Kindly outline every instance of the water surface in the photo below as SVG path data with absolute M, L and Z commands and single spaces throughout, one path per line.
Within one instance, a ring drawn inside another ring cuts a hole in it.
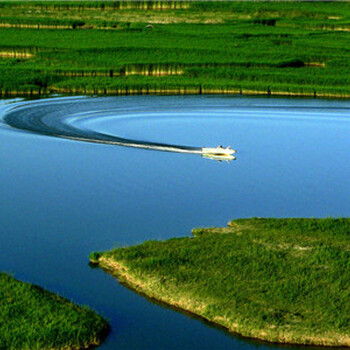
M 88 255 L 92 251 L 139 243 L 149 239 L 160 239 L 189 235 L 192 228 L 200 226 L 223 226 L 231 219 L 243 217 L 301 217 L 350 216 L 349 101 L 196 96 L 175 97 L 167 96 L 123 97 L 89 98 L 83 97 L 21 102 L 1 101 L 0 152 L 0 222 L 1 270 L 12 272 L 17 278 L 38 284 L 82 304 L 87 304 L 110 319 L 113 331 L 101 349 L 250 349 L 260 346 L 267 349 L 271 346 L 238 338 L 187 315 L 153 303 L 126 288 L 100 269 L 93 269 L 88 266 Z M 231 145 L 237 149 L 237 159 L 228 163 L 203 158 L 198 154 L 182 153 L 126 147 L 129 143 L 150 146 L 170 147 L 192 151 L 204 146 Z

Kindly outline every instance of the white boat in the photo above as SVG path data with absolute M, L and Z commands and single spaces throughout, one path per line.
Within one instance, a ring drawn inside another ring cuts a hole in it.
M 210 155 L 223 157 L 226 156 L 230 156 L 235 153 L 236 153 L 236 150 L 231 149 L 230 145 L 225 148 L 221 146 L 219 146 L 215 148 L 202 148 L 202 149 L 201 153 L 204 155 Z

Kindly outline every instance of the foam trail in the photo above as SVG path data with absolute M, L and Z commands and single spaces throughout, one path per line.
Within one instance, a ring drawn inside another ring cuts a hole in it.
M 2 119 L 6 125 L 16 129 L 33 133 L 72 140 L 104 144 L 121 146 L 169 152 L 198 154 L 202 154 L 202 148 L 198 147 L 192 147 L 130 139 L 86 129 L 81 127 L 72 121 L 81 118 L 99 118 L 107 116 L 133 112 L 133 108 L 123 109 L 120 105 L 116 108 L 116 103 L 111 103 L 111 108 L 107 109 L 95 110 L 96 99 L 88 98 L 57 98 L 38 101 L 22 102 L 7 110 Z

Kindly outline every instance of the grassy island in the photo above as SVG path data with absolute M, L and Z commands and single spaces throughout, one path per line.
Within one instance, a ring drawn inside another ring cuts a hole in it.
M 80 349 L 89 347 L 99 345 L 109 332 L 109 325 L 104 319 L 85 307 L 80 307 L 75 305 L 63 298 L 49 292 L 37 286 L 19 281 L 4 273 L 0 273 L 0 349 Z
M 160 301 L 191 312 L 241 335 L 273 342 L 333 346 L 350 346 L 350 219 L 345 218 L 333 219 L 286 219 L 253 218 L 233 220 L 226 228 L 201 228 L 192 230 L 194 237 L 178 238 L 162 241 L 149 241 L 139 245 L 100 253 L 96 252 L 91 254 L 90 259 L 116 276 L 122 281 L 134 289 Z
M 0 96 L 47 94 L 52 93 L 83 94 L 221 94 L 255 94 L 305 96 L 322 96 L 350 98 L 350 54 L 348 42 L 350 27 L 350 3 L 345 1 L 327 1 L 323 2 L 305 1 L 174 1 L 170 0 L 98 1 L 0 1 Z

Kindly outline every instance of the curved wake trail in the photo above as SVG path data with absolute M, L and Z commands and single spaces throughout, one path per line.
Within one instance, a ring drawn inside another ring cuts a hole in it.
M 135 107 L 123 108 L 118 101 L 113 100 L 106 98 L 108 108 L 105 106 L 99 108 L 97 99 L 91 98 L 57 98 L 32 102 L 22 102 L 6 110 L 2 118 L 3 122 L 7 125 L 16 129 L 33 133 L 72 140 L 104 144 L 121 146 L 145 149 L 170 152 L 200 154 L 202 153 L 202 148 L 145 141 L 119 137 L 120 136 L 103 133 L 85 128 L 80 121 L 82 120 L 109 117 L 116 117 L 127 114 L 143 111 L 142 106 Z

